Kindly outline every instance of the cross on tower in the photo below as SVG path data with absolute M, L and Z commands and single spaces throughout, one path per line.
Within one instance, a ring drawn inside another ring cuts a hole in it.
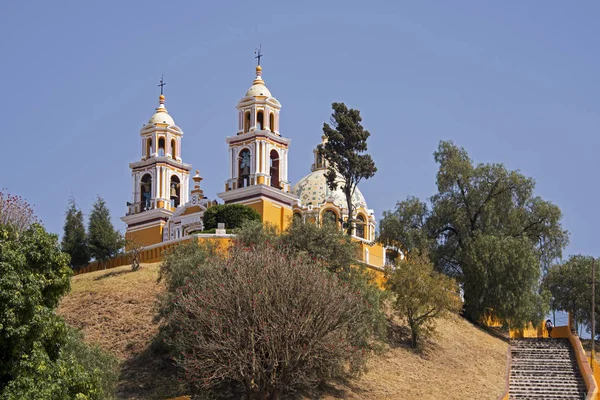
M 255 49 L 255 54 L 258 54 L 254 57 L 257 59 L 258 59 L 258 66 L 260 66 L 260 60 L 263 55 L 261 52 L 262 45 L 261 43 L 258 49 Z
M 161 91 L 161 95 L 163 95 L 163 88 L 166 84 L 166 82 L 164 82 L 163 77 L 161 74 L 160 83 L 158 86 L 159 86 Z

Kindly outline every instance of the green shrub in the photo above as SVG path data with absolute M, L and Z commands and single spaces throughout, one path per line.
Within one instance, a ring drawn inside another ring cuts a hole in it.
M 0 400 L 25 399 L 105 399 L 103 375 L 95 370 L 88 370 L 75 353 L 68 350 L 74 346 L 65 322 L 55 312 L 60 298 L 69 290 L 72 271 L 69 265 L 69 256 L 61 252 L 57 235 L 48 234 L 41 225 L 35 223 L 20 232 L 11 226 L 0 225 Z
M 187 279 L 194 274 L 201 273 L 206 260 L 209 256 L 215 254 L 216 243 L 207 240 L 200 243 L 195 240 L 176 246 L 173 250 L 166 254 L 159 270 L 158 282 L 164 282 L 166 289 L 164 293 L 158 296 L 158 311 L 155 320 L 160 321 L 172 311 L 173 298 L 178 290 L 185 284 Z
M 204 213 L 203 221 L 204 221 L 204 230 L 214 229 L 218 227 L 218 223 L 224 223 L 226 229 L 232 229 L 239 228 L 243 225 L 244 221 L 252 220 L 257 221 L 261 220 L 260 214 L 255 210 L 247 206 L 240 204 L 224 204 L 222 205 L 216 205 L 208 208 Z
M 408 260 L 401 261 L 395 269 L 390 271 L 386 285 L 395 296 L 393 307 L 398 316 L 407 320 L 411 333 L 411 347 L 417 347 L 435 331 L 435 318 L 450 312 L 458 313 L 462 305 L 457 284 L 453 279 L 435 271 L 428 257 L 419 254 L 415 251 Z

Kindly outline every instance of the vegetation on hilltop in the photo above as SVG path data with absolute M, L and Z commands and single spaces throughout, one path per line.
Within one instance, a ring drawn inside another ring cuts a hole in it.
M 325 176 L 328 185 L 331 190 L 336 190 L 339 186 L 346 198 L 346 205 L 349 217 L 346 226 L 348 235 L 352 235 L 354 224 L 354 216 L 355 206 L 352 202 L 352 198 L 361 180 L 373 177 L 377 170 L 371 155 L 362 153 L 367 152 L 367 140 L 371 134 L 361 125 L 362 118 L 358 109 L 348 109 L 344 103 L 333 102 L 332 106 L 333 112 L 330 119 L 330 124 L 324 122 L 323 129 L 325 141 L 318 148 L 319 155 L 325 158 L 328 163 L 328 170 Z
M 385 212 L 380 227 L 380 241 L 401 248 L 410 255 L 414 250 L 423 249 L 429 252 L 437 269 L 456 279 L 461 286 L 464 297 L 463 315 L 477 323 L 490 313 L 514 326 L 522 326 L 529 322 L 541 321 L 548 309 L 548 296 L 540 289 L 540 278 L 544 268 L 553 260 L 561 257 L 562 251 L 568 242 L 568 233 L 561 225 L 561 211 L 557 206 L 534 195 L 535 182 L 517 171 L 509 171 L 501 164 L 474 164 L 465 150 L 447 141 L 441 141 L 434 157 L 439 166 L 437 177 L 437 193 L 430 198 L 429 204 L 411 197 L 398 203 L 395 210 Z
M 81 338 L 67 327 L 62 318 L 56 315 L 55 310 L 61 297 L 69 291 L 72 271 L 69 265 L 69 256 L 61 252 L 57 236 L 46 232 L 43 226 L 35 222 L 30 206 L 24 203 L 8 207 L 0 206 L 0 269 L 0 398 L 10 400 L 35 398 L 43 400 L 64 399 L 111 399 L 113 390 L 111 386 L 116 368 L 113 358 L 81 342 Z

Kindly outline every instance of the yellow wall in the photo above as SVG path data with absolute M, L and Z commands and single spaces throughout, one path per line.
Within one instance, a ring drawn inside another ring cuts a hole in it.
M 162 242 L 162 238 L 164 223 L 160 223 L 157 225 L 135 231 L 126 231 L 125 239 L 129 241 L 133 241 L 140 244 L 144 246 L 148 246 Z
M 260 201 L 247 205 L 257 211 L 261 216 L 263 223 L 269 223 L 275 226 L 280 231 L 286 229 L 290 223 L 293 213 L 292 209 L 274 202 L 262 198 Z
M 188 238 L 177 242 L 165 244 L 148 249 L 143 249 L 140 254 L 140 262 L 144 263 L 159 262 L 163 260 L 164 254 L 170 252 L 174 247 L 187 242 L 192 238 Z M 95 271 L 103 269 L 108 269 L 131 264 L 131 259 L 129 254 L 123 254 L 112 259 L 101 265 L 95 261 L 91 263 L 86 267 L 75 271 L 76 275 Z M 211 240 L 217 242 L 217 251 L 225 251 L 231 243 L 232 239 L 229 237 L 224 237 L 213 236 L 209 237 L 198 237 L 197 240 L 200 241 Z

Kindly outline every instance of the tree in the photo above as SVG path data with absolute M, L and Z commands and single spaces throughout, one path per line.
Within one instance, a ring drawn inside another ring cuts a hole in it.
M 566 261 L 552 265 L 549 269 L 543 280 L 543 287 L 550 292 L 553 309 L 566 311 L 572 314 L 577 324 L 587 324 L 591 329 L 591 306 L 592 298 L 591 291 L 592 269 L 593 257 L 581 255 L 572 255 Z M 600 268 L 596 267 L 596 281 L 600 281 Z M 600 298 L 596 306 L 597 311 L 600 303 Z
M 77 269 L 86 266 L 90 262 L 90 257 L 85 228 L 83 214 L 81 210 L 77 208 L 74 198 L 72 196 L 69 201 L 69 205 L 66 212 L 65 222 L 63 230 L 63 235 L 61 247 L 63 251 L 71 256 L 70 264 L 73 269 Z
M 8 194 L 8 193 L 0 190 L 0 225 L 9 225 L 18 231 L 24 230 L 37 221 L 30 204 L 25 201 L 22 197 Z
M 377 169 L 372 158 L 369 154 L 361 154 L 367 151 L 367 140 L 370 134 L 361 124 L 360 110 L 348 109 L 344 103 L 332 103 L 332 109 L 334 110 L 329 123 L 324 123 L 323 130 L 326 141 L 318 147 L 319 154 L 323 156 L 328 162 L 328 170 L 325 175 L 327 183 L 331 190 L 335 190 L 340 186 L 345 195 L 348 212 L 348 235 L 352 234 L 353 230 L 354 206 L 352 198 L 359 183 L 362 179 L 369 179 L 376 173 Z
M 371 313 L 360 293 L 349 288 L 348 284 L 307 257 L 270 246 L 248 247 L 236 244 L 226 257 L 213 256 L 206 261 L 198 274 L 191 274 L 174 298 L 173 310 L 168 317 L 177 329 L 167 341 L 175 349 L 177 364 L 184 370 L 187 381 L 199 387 L 211 387 L 223 382 L 234 382 L 242 386 L 248 399 L 277 399 L 285 392 L 303 386 L 315 386 L 321 379 L 339 377 L 358 370 L 364 365 L 372 331 L 370 323 Z
M 98 195 L 89 218 L 88 232 L 88 236 L 90 255 L 95 258 L 98 262 L 103 263 L 119 254 L 125 243 L 121 234 L 114 227 L 111 221 L 109 211 L 104 200 Z
M 409 259 L 401 261 L 395 270 L 388 271 L 387 288 L 392 291 L 395 297 L 393 304 L 394 311 L 402 318 L 406 318 L 411 332 L 411 347 L 419 347 L 425 338 L 429 337 L 434 331 L 435 326 L 434 322 L 436 318 L 450 312 L 458 312 L 461 307 L 460 297 L 457 283 L 453 279 L 434 271 L 433 265 L 427 257 L 416 253 Z
M 218 227 L 218 223 L 224 223 L 226 229 L 233 229 L 240 228 L 244 222 L 249 220 L 254 221 L 260 221 L 261 219 L 260 214 L 255 210 L 245 205 L 239 204 L 224 204 L 211 206 L 204 213 L 203 220 L 204 222 L 204 230 L 214 229 Z
M 136 271 L 140 269 L 141 256 L 144 249 L 144 246 L 140 243 L 134 240 L 127 241 L 131 261 L 131 265 L 132 271 Z
M 386 213 L 382 222 L 380 237 L 383 243 L 400 245 L 410 255 L 413 250 L 428 250 L 437 269 L 456 279 L 462 287 L 464 294 L 464 313 L 467 318 L 479 323 L 489 312 L 516 327 L 542 319 L 547 305 L 539 284 L 543 267 L 561 256 L 562 250 L 568 242 L 568 232 L 561 227 L 561 212 L 558 207 L 534 195 L 535 182 L 516 171 L 507 170 L 502 164 L 473 164 L 466 151 L 450 142 L 442 141 L 433 156 L 439 165 L 437 176 L 437 192 L 430 200 L 430 206 L 413 198 L 399 203 L 394 211 Z
M 0 225 L 0 398 L 9 400 L 24 399 L 108 399 L 113 393 L 103 393 L 102 377 L 104 372 L 96 368 L 86 369 L 80 361 L 79 354 L 71 351 L 73 343 L 66 325 L 55 311 L 60 298 L 69 290 L 72 271 L 68 263 L 68 256 L 60 250 L 57 236 L 47 233 L 41 225 L 34 223 L 24 230 L 20 230 L 11 225 Z M 102 369 L 111 367 L 105 364 Z

